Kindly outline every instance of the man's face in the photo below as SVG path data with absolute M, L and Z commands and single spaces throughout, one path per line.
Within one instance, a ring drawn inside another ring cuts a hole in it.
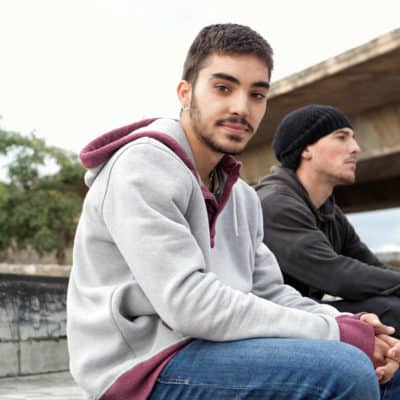
M 269 86 L 269 74 L 268 67 L 259 59 L 252 55 L 214 55 L 210 56 L 199 73 L 195 83 L 190 90 L 190 98 L 189 119 L 190 126 L 188 134 L 197 136 L 198 145 L 206 147 L 216 153 L 223 154 L 237 154 L 243 151 L 249 141 L 256 131 L 266 111 L 267 93 Z
M 359 145 L 355 139 L 353 130 L 349 128 L 342 128 L 331 133 L 323 137 L 313 144 L 307 147 L 305 151 L 310 158 L 309 165 L 317 176 L 335 185 L 342 184 L 352 184 L 355 180 L 355 176 L 357 156 L 360 151 Z

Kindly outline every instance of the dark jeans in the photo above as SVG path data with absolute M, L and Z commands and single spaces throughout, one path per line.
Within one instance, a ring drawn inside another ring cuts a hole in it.
M 392 326 L 397 330 L 393 336 L 400 339 L 400 298 L 393 296 L 376 296 L 360 301 L 354 301 L 344 300 L 325 302 L 333 306 L 342 312 L 358 313 L 363 311 L 377 314 L 382 322 L 387 325 Z

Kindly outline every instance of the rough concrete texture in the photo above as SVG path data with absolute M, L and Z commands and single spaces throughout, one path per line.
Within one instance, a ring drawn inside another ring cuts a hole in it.
M 20 344 L 20 361 L 21 367 L 20 374 L 24 375 L 29 374 L 34 374 L 46 372 L 63 371 L 68 370 L 68 356 L 66 339 L 57 340 L 23 341 Z
M 5 376 L 17 376 L 19 368 L 18 367 L 18 343 L 6 342 L 0 342 L 0 377 Z
M 2 274 L 0 282 L 0 340 L 4 341 L 11 340 L 19 341 L 37 338 L 60 338 L 66 336 L 66 317 L 65 302 L 67 283 L 67 278 L 38 277 L 19 275 L 12 275 Z
M 68 278 L 64 277 L 53 277 L 10 274 L 0 274 L 0 360 L 10 359 L 9 367 L 4 362 L 0 361 L 0 376 L 6 376 L 12 374 L 27 374 L 66 370 L 68 369 L 68 357 L 66 343 L 66 294 Z

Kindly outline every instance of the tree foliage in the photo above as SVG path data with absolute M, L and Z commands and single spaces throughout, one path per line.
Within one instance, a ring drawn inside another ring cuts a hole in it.
M 6 167 L 2 169 L 0 185 L 0 251 L 16 245 L 20 250 L 30 245 L 40 254 L 55 251 L 59 263 L 65 263 L 65 250 L 71 245 L 85 190 L 83 183 L 83 168 L 80 164 L 76 155 L 56 147 L 47 146 L 44 140 L 37 137 L 33 134 L 29 136 L 24 136 L 18 133 L 0 130 L 0 156 Z

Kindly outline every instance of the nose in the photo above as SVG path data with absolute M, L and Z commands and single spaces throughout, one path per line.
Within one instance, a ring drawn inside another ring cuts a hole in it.
M 242 93 L 238 91 L 234 97 L 233 95 L 231 99 L 230 112 L 232 114 L 237 115 L 241 117 L 247 117 L 249 113 L 249 110 L 248 97 L 247 93 Z
M 351 152 L 356 154 L 360 152 L 361 150 L 357 141 L 355 138 L 352 138 L 351 148 Z

